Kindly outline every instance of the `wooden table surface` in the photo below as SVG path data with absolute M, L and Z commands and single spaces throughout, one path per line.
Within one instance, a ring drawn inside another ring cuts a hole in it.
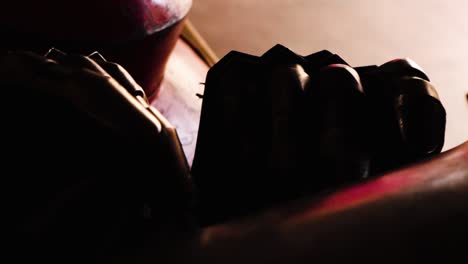
M 468 140 L 468 102 L 466 96 L 468 92 L 468 20 L 466 16 L 468 9 L 468 1 L 460 0 L 445 1 L 441 0 L 415 0 L 411 1 L 401 0 L 355 0 L 351 1 L 339 0 L 240 0 L 230 1 L 208 0 L 193 0 L 193 6 L 189 18 L 220 58 L 232 49 L 256 55 L 260 55 L 277 43 L 281 43 L 299 54 L 306 55 L 323 49 L 327 49 L 342 56 L 347 62 L 354 66 L 381 64 L 389 60 L 400 57 L 409 57 L 416 61 L 427 73 L 438 90 L 442 101 L 447 110 L 448 118 L 445 151 Z

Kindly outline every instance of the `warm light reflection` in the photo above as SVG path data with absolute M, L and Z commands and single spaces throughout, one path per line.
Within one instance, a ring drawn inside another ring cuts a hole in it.
M 186 16 L 190 9 L 192 4 L 192 0 L 179 0 L 175 1 L 167 0 L 149 0 L 145 6 L 145 27 L 148 34 L 151 34 L 163 30 L 168 27 L 179 21 Z
M 291 236 L 291 228 L 303 231 L 299 226 L 310 224 L 320 217 L 330 216 L 335 213 L 356 208 L 363 208 L 368 204 L 376 205 L 376 202 L 398 198 L 409 198 L 405 195 L 411 195 L 411 201 L 418 194 L 446 191 L 453 187 L 460 190 L 460 186 L 466 186 L 468 182 L 468 142 L 453 150 L 440 155 L 437 159 L 393 172 L 365 183 L 342 189 L 324 197 L 317 202 L 314 198 L 305 204 L 300 200 L 298 204 L 294 202 L 283 207 L 274 208 L 253 216 L 227 224 L 222 224 L 204 229 L 200 237 L 200 246 L 209 247 L 223 241 L 247 240 L 260 235 L 271 234 L 273 238 L 279 234 L 284 235 L 281 239 Z
M 466 150 L 464 151 L 453 151 L 448 154 L 442 155 L 436 160 L 411 167 L 390 173 L 384 176 L 365 183 L 349 187 L 327 196 L 318 203 L 313 205 L 302 213 L 296 216 L 292 221 L 305 221 L 310 218 L 333 213 L 344 210 L 348 210 L 367 203 L 374 202 L 378 200 L 389 199 L 394 195 L 403 195 L 404 193 L 427 192 L 450 186 L 459 184 L 468 178 L 467 169 L 468 171 L 468 162 L 460 162 L 460 159 L 464 160 L 468 160 L 468 142 L 458 148 Z
M 298 64 L 296 64 L 294 68 L 301 84 L 301 87 L 304 92 L 306 86 L 310 79 L 310 76 L 307 74 L 302 66 Z

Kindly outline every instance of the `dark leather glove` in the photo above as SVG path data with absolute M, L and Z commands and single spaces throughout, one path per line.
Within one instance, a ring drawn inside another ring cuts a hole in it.
M 337 55 L 325 50 L 305 57 L 296 54 L 281 45 L 277 45 L 260 57 L 232 51 L 211 69 L 207 77 L 197 147 L 192 170 L 194 181 L 199 191 L 199 210 L 203 225 L 217 223 L 248 214 L 260 209 L 308 194 L 318 193 L 337 186 L 366 179 L 433 156 L 441 151 L 444 142 L 445 128 L 445 110 L 438 98 L 437 93 L 424 72 L 411 60 L 396 60 L 382 65 L 353 68 Z

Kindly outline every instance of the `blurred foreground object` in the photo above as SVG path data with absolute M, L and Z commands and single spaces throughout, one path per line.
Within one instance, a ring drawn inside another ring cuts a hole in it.
M 8 1 L 2 5 L 0 20 L 3 48 L 15 50 L 20 49 L 33 51 L 43 54 L 51 47 L 57 47 L 68 52 L 80 54 L 88 54 L 97 50 L 109 60 L 117 62 L 127 69 L 130 73 L 143 88 L 149 97 L 156 97 L 168 58 L 181 32 L 184 20 L 191 7 L 192 0 L 163 0 L 157 1 L 135 0 L 107 0 L 95 1 L 85 0 L 72 2 L 56 0 L 34 1 Z
M 94 52 L 91 56 L 68 55 L 52 48 L 45 57 L 29 52 L 14 52 L 0 56 L 0 85 L 3 89 L 2 138 L 11 143 L 5 144 L 2 164 L 11 196 L 10 205 L 12 209 L 5 214 L 13 220 L 15 234 L 13 246 L 36 257 L 57 258 L 66 255 L 82 260 L 105 256 L 142 247 L 151 234 L 168 234 L 172 237 L 183 236 L 194 228 L 192 213 L 192 188 L 188 165 L 175 128 L 154 108 L 147 103 L 145 94 L 125 69 Z
M 441 152 L 444 143 L 446 114 L 435 89 L 419 66 L 409 59 L 396 60 L 380 66 L 352 67 L 337 55 L 325 50 L 306 56 L 301 56 L 278 44 L 260 57 L 233 51 L 220 60 L 209 72 L 206 81 L 197 147 L 192 171 L 193 177 L 200 194 L 200 214 L 204 224 L 219 223 L 286 200 L 321 191 L 343 184 L 362 180 L 433 156 Z

